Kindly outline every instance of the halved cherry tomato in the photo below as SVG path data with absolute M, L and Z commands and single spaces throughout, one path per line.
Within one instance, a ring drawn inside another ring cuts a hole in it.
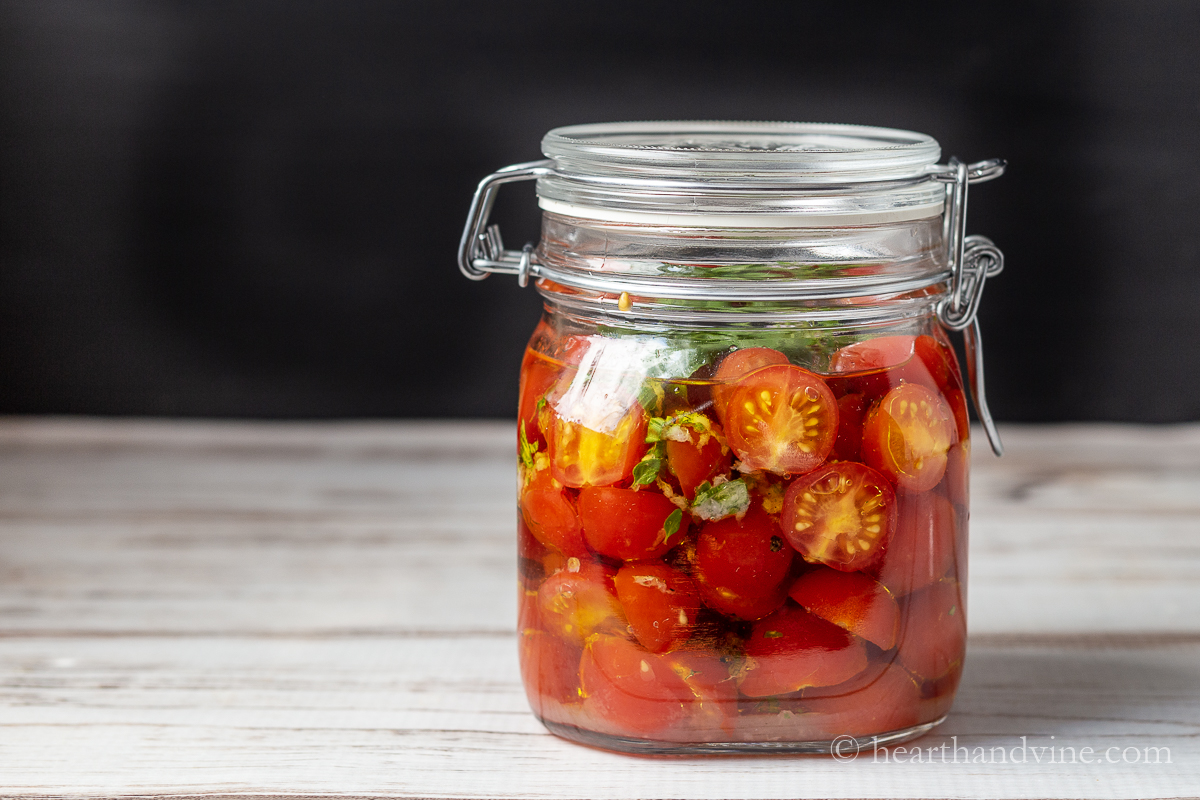
M 737 350 L 730 353 L 722 360 L 713 377 L 714 382 L 711 392 L 715 412 L 719 420 L 724 424 L 727 404 L 733 389 L 732 384 L 749 373 L 767 366 L 784 365 L 790 363 L 786 355 L 772 348 L 757 347 Z
M 895 645 L 900 617 L 899 606 L 889 591 L 879 583 L 861 572 L 842 572 L 824 567 L 818 567 L 800 576 L 790 589 L 789 596 L 811 613 L 844 629 L 874 644 L 885 651 Z
M 561 483 L 572 488 L 587 486 L 607 486 L 627 479 L 645 451 L 646 415 L 641 406 L 635 402 L 610 432 L 594 430 L 582 424 L 564 419 L 552 410 L 549 414 L 548 446 L 552 476 Z
M 726 434 L 730 446 L 748 470 L 765 470 L 778 474 L 803 474 L 820 465 L 832 451 L 838 431 L 838 408 L 836 399 L 819 376 L 800 367 L 789 364 L 762 368 L 739 380 L 732 388 L 726 412 Z
M 593 550 L 607 556 L 623 560 L 653 559 L 665 553 L 685 538 L 690 516 L 683 514 L 678 529 L 670 534 L 663 528 L 668 518 L 679 509 L 667 497 L 654 491 L 588 486 L 580 490 L 578 503 L 584 538 Z
M 946 466 L 947 452 L 955 440 L 956 430 L 952 412 L 939 395 L 920 385 L 904 384 L 892 390 L 868 413 L 864 422 L 862 452 L 864 461 L 896 482 L 899 487 L 916 492 L 923 492 L 933 488 L 941 481 Z
M 878 337 L 854 343 L 838 350 L 830 359 L 830 371 L 837 373 L 852 373 L 900 367 L 910 360 L 914 354 L 915 337 L 908 335 Z
M 807 562 L 825 564 L 839 570 L 854 571 L 870 567 L 884 550 L 894 525 L 896 510 L 895 494 L 887 480 L 876 471 L 856 462 L 839 462 L 827 465 L 793 481 L 784 497 L 781 527 L 788 540 Z
M 897 656 L 902 665 L 921 680 L 936 680 L 950 673 L 963 659 L 966 642 L 966 618 L 961 585 L 955 580 L 945 579 L 913 593 L 907 600 L 903 618 L 900 643 Z
M 578 556 L 586 554 L 581 524 L 575 509 L 562 486 L 555 481 L 546 470 L 541 470 L 528 482 L 521 493 L 520 504 L 523 519 L 533 536 L 540 542 L 565 554 Z
M 706 524 L 697 537 L 693 568 L 693 574 L 702 597 L 708 606 L 722 613 L 750 620 L 765 616 L 780 606 L 786 597 L 787 586 L 785 582 L 794 554 L 772 518 L 757 505 L 752 505 L 743 518 L 730 517 Z
M 742 694 L 749 697 L 761 697 L 791 693 L 809 687 L 834 685 L 848 680 L 866 668 L 868 664 L 865 648 L 861 642 L 839 627 L 793 605 L 786 605 L 769 616 L 756 622 L 745 644 L 746 663 L 739 687 Z
M 862 422 L 866 409 L 866 403 L 862 394 L 847 394 L 838 399 L 839 420 L 838 433 L 830 458 L 845 461 L 858 461 L 860 457 L 862 434 Z
M 946 498 L 936 493 L 909 494 L 903 492 L 898 499 L 896 528 L 876 569 L 879 581 L 898 597 L 930 585 L 947 575 L 954 566 L 956 558 L 956 514 L 954 508 Z
M 614 579 L 617 594 L 632 632 L 642 646 L 653 653 L 662 653 L 675 647 L 690 637 L 695 625 L 700 606 L 698 595 L 690 578 L 680 571 L 659 562 L 625 564 L 617 573 Z
M 612 729 L 635 736 L 645 736 L 667 729 L 681 722 L 695 698 L 691 690 L 665 658 L 648 652 L 632 642 L 617 636 L 597 635 L 588 640 L 580 666 L 581 681 L 586 710 L 607 723 Z
M 689 500 L 694 499 L 697 487 L 704 482 L 711 482 L 715 476 L 728 474 L 731 461 L 730 454 L 715 437 L 710 436 L 703 446 L 691 442 L 667 441 L 665 446 L 668 470 L 678 479 L 683 495 Z
M 622 632 L 628 627 L 613 587 L 611 572 L 598 564 L 571 557 L 566 568 L 546 578 L 538 591 L 538 606 L 541 628 L 579 645 L 594 632 Z
M 542 706 L 546 700 L 562 703 L 579 702 L 579 671 L 582 648 L 575 644 L 565 642 L 553 635 L 537 629 L 525 629 L 520 631 L 520 664 L 523 680 L 530 703 L 536 713 L 542 715 Z
M 831 687 L 829 695 L 810 699 L 805 698 L 806 722 L 813 726 L 813 738 L 832 739 L 842 735 L 859 736 L 883 733 L 907 728 L 922 723 L 920 690 L 913 678 L 900 666 L 888 665 L 863 686 L 853 679 L 845 692 L 836 692 L 837 687 Z

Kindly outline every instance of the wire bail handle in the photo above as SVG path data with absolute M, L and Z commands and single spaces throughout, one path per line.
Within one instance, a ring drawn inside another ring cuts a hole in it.
M 502 184 L 535 179 L 552 171 L 552 161 L 548 159 L 508 166 L 484 178 L 478 186 L 472 201 L 458 251 L 459 270 L 470 280 L 482 280 L 493 272 L 516 275 L 520 286 L 527 287 L 530 276 L 537 277 L 536 263 L 533 243 L 528 243 L 521 251 L 505 250 L 498 225 L 487 223 L 499 188 Z
M 947 199 L 943 225 L 947 251 L 947 261 L 951 271 L 951 286 L 947 297 L 940 302 L 937 312 L 939 321 L 947 330 L 962 331 L 967 358 L 968 383 L 976 410 L 995 456 L 1003 455 L 1003 445 L 986 400 L 983 360 L 983 346 L 977 315 L 986 278 L 998 275 L 1003 269 L 1004 261 L 1002 252 L 986 236 L 966 236 L 967 191 L 969 184 L 991 180 L 1003 174 L 1006 164 L 1002 159 L 992 159 L 967 165 L 952 156 L 947 166 L 935 173 L 935 179 L 947 182 Z

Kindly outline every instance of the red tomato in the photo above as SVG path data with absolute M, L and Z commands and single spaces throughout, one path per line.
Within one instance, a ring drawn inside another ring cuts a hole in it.
M 517 517 L 518 545 L 518 554 L 521 559 L 540 562 L 550 553 L 554 552 L 534 537 L 525 520 L 523 513 L 519 511 Z
M 868 666 L 865 646 L 843 629 L 794 606 L 786 605 L 769 616 L 756 622 L 745 644 L 746 665 L 739 687 L 742 694 L 749 697 L 761 697 L 791 693 L 807 687 L 834 685 L 849 680 Z
M 684 539 L 690 518 L 684 514 L 677 532 L 668 536 L 663 524 L 678 508 L 663 495 L 649 490 L 637 490 L 614 487 L 584 487 L 579 494 L 579 511 L 585 539 L 592 549 L 604 555 L 623 560 L 653 559 L 662 555 Z
M 597 631 L 625 631 L 627 624 L 612 586 L 612 574 L 598 564 L 570 558 L 567 568 L 547 577 L 538 590 L 538 606 L 542 628 L 581 646 L 586 638 Z
M 871 681 L 846 692 L 805 700 L 805 721 L 814 727 L 813 739 L 832 739 L 844 735 L 861 737 L 884 733 L 911 727 L 922 722 L 920 689 L 911 676 L 899 666 L 890 665 L 877 674 Z
M 713 377 L 714 382 L 711 392 L 715 412 L 719 420 L 724 424 L 727 404 L 733 389 L 732 384 L 749 373 L 767 366 L 789 364 L 786 354 L 770 348 L 757 347 L 736 350 L 728 354 L 721 362 Z
M 553 335 L 553 330 L 542 321 L 538 326 L 524 355 L 520 376 L 518 418 L 519 424 L 524 426 L 526 439 L 531 442 L 538 441 L 542 435 L 538 420 L 538 405 L 569 367 L 577 366 L 590 346 L 588 339 L 581 336 L 568 336 L 552 348 L 553 355 L 547 355 L 534 348 Z
M 939 390 L 954 416 L 959 441 L 966 441 L 969 437 L 969 419 L 961 375 L 956 356 L 952 348 L 947 344 L 927 335 L 916 337 L 914 351 L 919 360 L 926 368 L 932 379 L 931 388 Z
M 785 581 L 795 553 L 784 539 L 773 519 L 757 505 L 752 505 L 743 518 L 730 517 L 706 524 L 698 533 L 692 573 L 706 605 L 722 613 L 750 620 L 765 616 L 777 608 L 785 600 L 787 587 Z
M 645 412 L 639 404 L 635 403 L 610 432 L 597 431 L 578 423 L 565 420 L 554 412 L 549 413 L 550 427 L 548 446 L 552 474 L 560 483 L 573 488 L 588 486 L 607 486 L 627 479 L 645 451 L 646 419 Z
M 617 595 L 634 636 L 649 652 L 660 653 L 672 649 L 690 637 L 695 625 L 701 602 L 690 578 L 680 571 L 659 562 L 625 564 L 617 573 L 614 580 Z
M 648 652 L 626 639 L 614 636 L 599 635 L 589 639 L 581 662 L 580 671 L 585 708 L 589 713 L 605 721 L 613 728 L 628 735 L 643 736 L 654 734 L 677 725 L 683 720 L 695 698 L 690 689 L 665 658 Z
M 941 481 L 947 463 L 947 452 L 955 440 L 956 430 L 952 412 L 938 395 L 926 388 L 915 384 L 904 384 L 888 392 L 880 403 L 869 411 L 864 422 L 862 452 L 864 461 L 896 482 L 899 487 L 916 492 L 923 492 L 933 488 Z
M 921 680 L 934 680 L 947 675 L 962 662 L 966 643 L 966 615 L 960 583 L 951 579 L 945 579 L 913 593 L 907 600 L 897 658 L 903 666 Z
M 943 578 L 954 568 L 956 561 L 956 515 L 953 506 L 941 495 L 934 493 L 904 494 L 899 497 L 896 528 L 876 569 L 879 581 L 896 596 L 900 597 L 927 586 Z
M 704 482 L 711 482 L 715 476 L 727 474 L 730 468 L 731 458 L 729 452 L 723 448 L 715 437 L 710 436 L 707 442 L 702 446 L 690 442 L 666 441 L 667 466 L 669 470 L 678 480 L 684 496 L 689 500 L 694 499 L 697 487 Z
M 525 629 L 520 632 L 520 663 L 523 680 L 531 706 L 537 714 L 543 715 L 542 708 L 546 700 L 560 703 L 579 702 L 579 671 L 582 648 L 543 631 L 532 629 Z
M 847 394 L 838 399 L 838 416 L 839 420 L 837 437 L 830 457 L 841 461 L 859 461 L 862 435 L 862 421 L 867 407 L 862 394 Z
M 832 451 L 838 431 L 838 408 L 836 399 L 820 377 L 800 367 L 788 364 L 763 368 L 739 380 L 732 388 L 726 413 L 726 434 L 730 446 L 748 470 L 764 470 L 778 474 L 803 474 L 819 466 Z
M 884 550 L 894 525 L 896 510 L 895 494 L 887 480 L 874 470 L 855 462 L 840 462 L 828 465 L 793 481 L 784 497 L 781 527 L 788 540 L 807 562 L 825 564 L 839 570 L 854 571 L 870 567 Z
M 950 448 L 947 455 L 947 467 L 941 485 L 942 491 L 953 505 L 967 507 L 969 494 L 969 479 L 970 445 L 969 441 L 965 441 Z
M 899 606 L 889 591 L 879 583 L 861 572 L 843 572 L 823 567 L 819 567 L 802 575 L 791 587 L 789 596 L 811 613 L 848 631 L 874 644 L 883 650 L 890 650 L 895 644 L 900 619 Z
M 830 371 L 837 373 L 856 373 L 898 367 L 909 361 L 914 354 L 915 337 L 907 335 L 879 337 L 858 342 L 842 348 L 833 354 L 830 361 Z
M 689 735 L 694 737 L 696 732 L 705 732 L 711 735 L 732 733 L 738 714 L 738 696 L 736 680 L 729 669 L 733 659 L 726 659 L 716 653 L 697 650 L 682 650 L 669 653 L 665 657 L 672 668 L 683 680 L 692 692 L 694 698 L 688 723 Z
M 562 486 L 552 479 L 547 471 L 543 470 L 536 473 L 522 491 L 520 501 L 522 517 L 530 532 L 538 541 L 568 555 L 586 555 L 581 524 L 575 509 Z

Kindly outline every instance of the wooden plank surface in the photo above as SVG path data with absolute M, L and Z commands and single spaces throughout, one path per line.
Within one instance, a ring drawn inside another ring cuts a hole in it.
M 4 796 L 295 796 L 673 798 L 834 797 L 1189 797 L 1200 789 L 1200 426 L 1141 428 L 1110 426 L 1007 427 L 1005 459 L 976 452 L 973 478 L 969 658 L 960 695 L 948 722 L 921 741 L 921 761 L 864 752 L 851 762 L 809 757 L 633 758 L 583 748 L 551 737 L 527 712 L 515 660 L 512 427 L 491 423 L 284 424 L 10 419 L 0 422 L 0 793 Z M 1057 763 L 1062 748 L 1092 748 L 1093 763 Z

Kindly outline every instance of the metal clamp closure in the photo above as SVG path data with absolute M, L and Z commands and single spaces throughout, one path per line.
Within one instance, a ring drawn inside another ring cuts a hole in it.
M 944 215 L 944 236 L 947 248 L 947 260 L 951 270 L 951 286 L 947 297 L 938 306 L 938 320 L 946 329 L 963 332 L 967 359 L 968 380 L 977 413 L 986 433 L 993 452 L 998 456 L 1003 454 L 1003 446 L 986 401 L 983 365 L 983 346 L 977 315 L 986 278 L 998 275 L 1003 269 L 1003 254 L 988 238 L 981 236 L 965 236 L 968 184 L 990 180 L 1003 174 L 1005 162 L 999 158 L 967 165 L 952 157 L 947 167 L 934 174 L 935 179 L 947 182 L 947 203 Z
M 533 244 L 527 244 L 521 251 L 505 250 L 498 226 L 487 224 L 499 186 L 507 183 L 535 179 L 550 172 L 553 162 L 548 159 L 505 167 L 481 181 L 474 195 L 458 251 L 458 263 L 461 272 L 469 279 L 482 280 L 492 273 L 516 274 L 521 287 L 527 286 L 530 274 L 537 276 Z

